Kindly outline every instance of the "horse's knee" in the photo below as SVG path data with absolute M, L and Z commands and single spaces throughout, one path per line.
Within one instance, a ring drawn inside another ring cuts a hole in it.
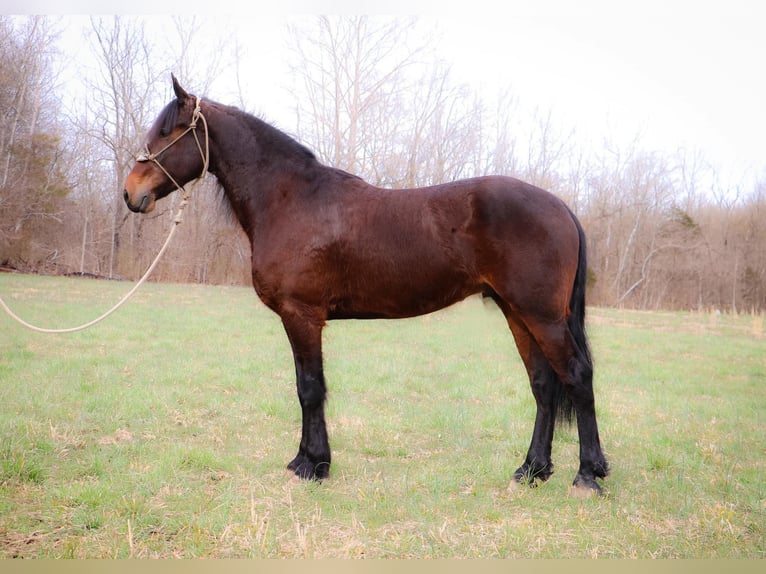
M 298 394 L 300 403 L 302 407 L 311 409 L 321 407 L 325 401 L 326 395 L 326 389 L 323 381 L 312 378 L 306 378 L 298 382 Z

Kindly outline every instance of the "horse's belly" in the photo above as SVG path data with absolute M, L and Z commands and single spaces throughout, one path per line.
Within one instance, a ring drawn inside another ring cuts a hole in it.
M 341 293 L 329 299 L 328 318 L 399 318 L 417 316 L 433 312 L 453 304 L 481 290 L 482 286 L 467 273 L 456 269 L 441 269 L 429 268 L 425 263 L 419 267 L 404 266 L 388 269 L 371 269 L 348 280 Z

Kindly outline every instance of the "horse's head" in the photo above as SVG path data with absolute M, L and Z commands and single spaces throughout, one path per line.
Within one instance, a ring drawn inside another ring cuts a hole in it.
M 173 75 L 172 80 L 176 99 L 168 104 L 155 121 L 148 133 L 144 150 L 126 179 L 124 190 L 124 199 L 129 209 L 134 212 L 148 213 L 154 209 L 155 201 L 164 197 L 194 179 L 204 176 L 208 166 L 208 149 L 206 121 L 200 110 L 200 99 L 188 94 Z

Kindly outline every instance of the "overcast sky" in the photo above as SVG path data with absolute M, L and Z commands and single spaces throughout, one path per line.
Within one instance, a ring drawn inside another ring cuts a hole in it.
M 477 32 L 476 43 L 461 59 L 461 65 L 468 68 L 479 50 L 495 55 L 494 62 L 501 70 L 506 59 L 506 77 L 525 97 L 550 105 L 561 116 L 585 126 L 593 121 L 596 130 L 645 131 L 647 144 L 667 147 L 700 145 L 724 163 L 756 162 L 765 167 L 766 103 L 766 28 L 766 10 L 756 2 L 665 2 L 594 2 L 580 1 L 561 3 L 561 9 L 550 9 L 547 2 L 531 2 L 524 8 L 508 10 L 509 18 L 489 18 L 483 21 L 476 15 L 456 21 L 456 29 L 463 24 Z
M 642 148 L 670 151 L 680 148 L 699 149 L 727 174 L 762 173 L 766 165 L 766 75 L 763 64 L 766 59 L 766 11 L 760 1 L 654 0 L 624 1 L 591 0 L 465 1 L 389 0 L 385 4 L 371 0 L 284 0 L 262 12 L 269 2 L 218 0 L 214 3 L 191 0 L 165 0 L 161 3 L 135 0 L 127 4 L 81 1 L 4 0 L 4 13 L 152 13 L 197 13 L 209 16 L 211 25 L 224 26 L 227 33 L 240 33 L 252 61 L 241 66 L 248 104 L 285 124 L 280 116 L 293 106 L 284 90 L 287 63 L 273 45 L 282 46 L 283 23 L 295 14 L 338 12 L 417 14 L 424 23 L 437 22 L 442 33 L 439 53 L 451 63 L 455 80 L 468 81 L 481 90 L 494 90 L 498 84 L 508 84 L 525 105 L 551 109 L 555 117 L 595 143 L 604 137 L 627 140 L 640 132 Z M 206 95 L 225 102 L 224 94 L 236 91 L 216 84 L 217 93 Z M 213 17 L 212 6 L 223 8 L 224 16 Z M 249 68 L 261 79 L 248 78 Z M 272 86 L 263 77 L 273 77 Z

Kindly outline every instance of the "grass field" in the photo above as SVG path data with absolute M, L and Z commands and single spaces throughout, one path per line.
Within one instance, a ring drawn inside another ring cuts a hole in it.
M 297 449 L 301 424 L 291 356 L 279 319 L 263 307 L 249 288 L 148 284 L 125 309 L 88 331 L 67 335 L 38 335 L 0 317 L 0 557 L 524 557 L 529 558 L 606 557 L 765 558 L 766 552 L 766 337 L 762 317 L 590 309 L 589 326 L 596 363 L 596 392 L 602 441 L 613 468 L 602 498 L 581 500 L 566 493 L 578 467 L 576 430 L 561 428 L 554 439 L 555 475 L 539 489 L 506 490 L 513 472 L 523 459 L 532 431 L 534 403 L 518 356 L 500 311 L 474 298 L 438 314 L 410 320 L 335 322 L 325 330 L 325 363 L 329 388 L 328 421 L 334 456 L 332 478 L 320 484 L 294 481 L 284 468 Z M 131 285 L 87 280 L 0 275 L 0 295 L 23 317 L 44 326 L 67 327 L 89 320 L 113 304 Z

